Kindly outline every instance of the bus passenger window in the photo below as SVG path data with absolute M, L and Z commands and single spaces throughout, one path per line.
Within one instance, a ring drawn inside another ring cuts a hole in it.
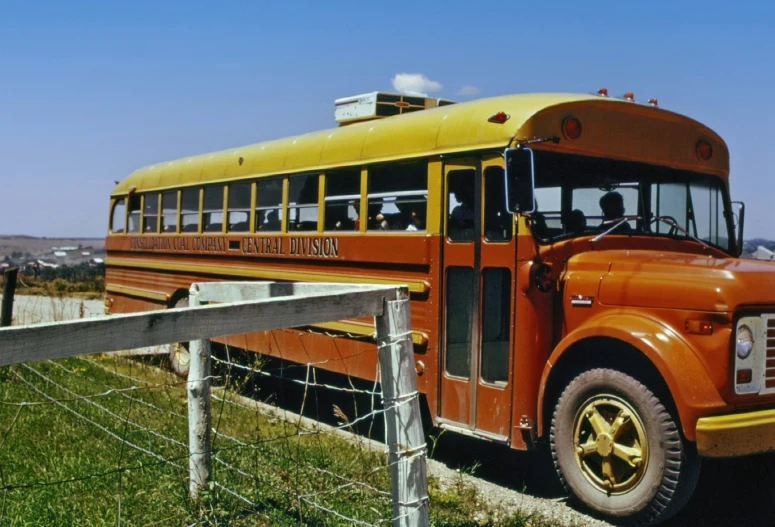
M 486 241 L 499 242 L 509 241 L 512 236 L 512 216 L 506 209 L 505 185 L 504 172 L 503 168 L 498 166 L 488 166 L 484 171 L 485 194 L 484 199 L 484 232 Z
M 358 231 L 360 224 L 359 219 L 360 197 L 360 169 L 350 169 L 326 173 L 325 182 L 325 188 L 324 231 Z
M 199 228 L 199 200 L 200 192 L 199 188 L 187 188 L 182 190 L 181 203 L 181 232 L 198 232 Z
M 249 217 L 250 211 L 251 191 L 252 183 L 235 183 L 228 186 L 228 232 L 248 232 L 250 229 Z
M 281 232 L 283 213 L 282 204 L 283 178 L 270 178 L 257 181 L 256 211 L 255 220 L 256 224 L 255 228 L 256 232 L 260 231 L 265 232 Z
M 476 171 L 472 169 L 452 170 L 448 175 L 448 205 L 447 234 L 450 241 L 461 242 L 474 241 L 474 213 L 475 179 Z
M 176 233 L 177 229 L 178 191 L 169 191 L 162 194 L 162 214 L 161 218 L 162 222 L 162 233 Z
M 446 310 L 445 369 L 448 374 L 459 377 L 470 378 L 471 358 L 473 315 L 473 296 L 474 292 L 473 269 L 469 267 L 448 267 L 446 281 Z
M 111 220 L 110 232 L 115 233 L 125 233 L 125 216 L 126 208 L 124 199 L 119 199 L 114 204 Z
M 367 230 L 378 230 L 425 231 L 426 227 L 428 194 L 427 187 L 428 176 L 427 162 L 394 163 L 369 168 L 368 185 L 368 207 Z
M 505 268 L 485 268 L 482 273 L 482 311 L 481 334 L 482 343 L 481 356 L 481 378 L 484 382 L 500 384 L 505 384 L 508 380 L 509 344 L 510 340 L 511 278 L 510 270 Z
M 159 206 L 158 199 L 159 197 L 157 193 L 150 193 L 146 194 L 145 193 L 143 219 L 143 227 L 144 233 L 157 233 Z
M 141 197 L 137 194 L 133 194 L 129 196 L 128 228 L 127 232 L 132 233 L 139 233 L 140 229 Z
M 310 175 L 294 176 L 289 178 L 289 223 L 288 228 L 289 232 L 298 231 L 317 231 L 318 221 L 318 193 L 319 177 L 316 173 Z
M 203 232 L 222 232 L 224 217 L 223 206 L 224 186 L 211 186 L 204 189 L 203 218 Z

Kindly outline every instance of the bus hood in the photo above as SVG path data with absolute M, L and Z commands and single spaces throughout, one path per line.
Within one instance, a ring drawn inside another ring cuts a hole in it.
M 715 257 L 704 255 L 643 250 L 639 251 L 610 250 L 587 252 L 572 258 L 569 264 L 569 271 L 576 264 L 582 268 L 594 267 L 601 271 L 607 268 L 608 272 L 603 274 L 598 293 L 599 303 L 606 305 L 682 309 L 724 312 L 734 311 L 738 306 L 746 304 L 775 304 L 775 262 Z

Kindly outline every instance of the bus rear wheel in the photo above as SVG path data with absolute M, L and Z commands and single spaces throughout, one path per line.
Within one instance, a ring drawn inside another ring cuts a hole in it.
M 591 509 L 621 522 L 636 525 L 649 525 L 663 521 L 679 511 L 693 493 L 699 475 L 700 461 L 693 449 L 683 441 L 676 422 L 653 392 L 633 377 L 612 369 L 593 369 L 578 375 L 567 387 L 557 403 L 552 421 L 550 444 L 555 467 L 563 484 L 572 497 Z
M 166 347 L 171 370 L 178 376 L 183 378 L 187 378 L 189 370 L 190 358 L 188 342 L 174 342 L 176 343 L 167 344 Z M 181 297 L 174 304 L 169 307 L 173 308 L 184 308 L 189 306 L 188 297 Z

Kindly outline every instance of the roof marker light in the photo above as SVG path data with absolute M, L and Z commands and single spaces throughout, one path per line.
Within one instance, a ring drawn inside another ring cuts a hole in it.
M 699 158 L 704 161 L 708 161 L 712 158 L 713 152 L 712 145 L 708 142 L 704 140 L 698 140 L 696 147 L 696 151 Z
M 657 98 L 653 98 L 648 100 L 648 104 L 649 104 L 656 107 L 658 106 L 658 100 Z
M 628 92 L 624 94 L 623 98 L 629 101 L 634 101 L 634 93 L 632 92 Z
M 574 140 L 579 138 L 582 132 L 582 126 L 579 120 L 573 117 L 567 117 L 562 124 L 562 130 L 564 135 L 567 139 Z
M 509 119 L 510 119 L 510 115 L 502 111 L 495 114 L 488 118 L 488 122 L 499 124 L 503 124 L 504 123 Z
M 603 97 L 608 97 L 608 92 L 607 88 L 600 88 L 597 92 L 597 94 Z

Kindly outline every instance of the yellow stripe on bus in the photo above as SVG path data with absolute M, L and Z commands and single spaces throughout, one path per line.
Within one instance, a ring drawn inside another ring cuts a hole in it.
M 152 300 L 163 301 L 165 302 L 169 300 L 170 295 L 166 293 L 124 286 L 114 285 L 108 285 L 106 288 L 106 292 L 138 297 L 147 298 Z
M 258 269 L 239 267 L 189 264 L 185 263 L 119 258 L 106 258 L 106 265 L 110 266 L 183 272 L 271 280 L 283 280 L 312 282 L 382 284 L 399 286 L 406 285 L 411 293 L 423 294 L 429 292 L 430 286 L 427 282 L 418 280 L 387 279 L 382 278 L 285 270 Z
M 315 327 L 343 333 L 367 336 L 373 335 L 374 331 L 373 326 L 352 322 L 336 321 L 338 322 L 317 323 L 311 326 Z M 424 333 L 416 331 L 412 331 L 412 338 L 413 344 L 420 346 L 426 345 L 428 342 L 428 337 Z

